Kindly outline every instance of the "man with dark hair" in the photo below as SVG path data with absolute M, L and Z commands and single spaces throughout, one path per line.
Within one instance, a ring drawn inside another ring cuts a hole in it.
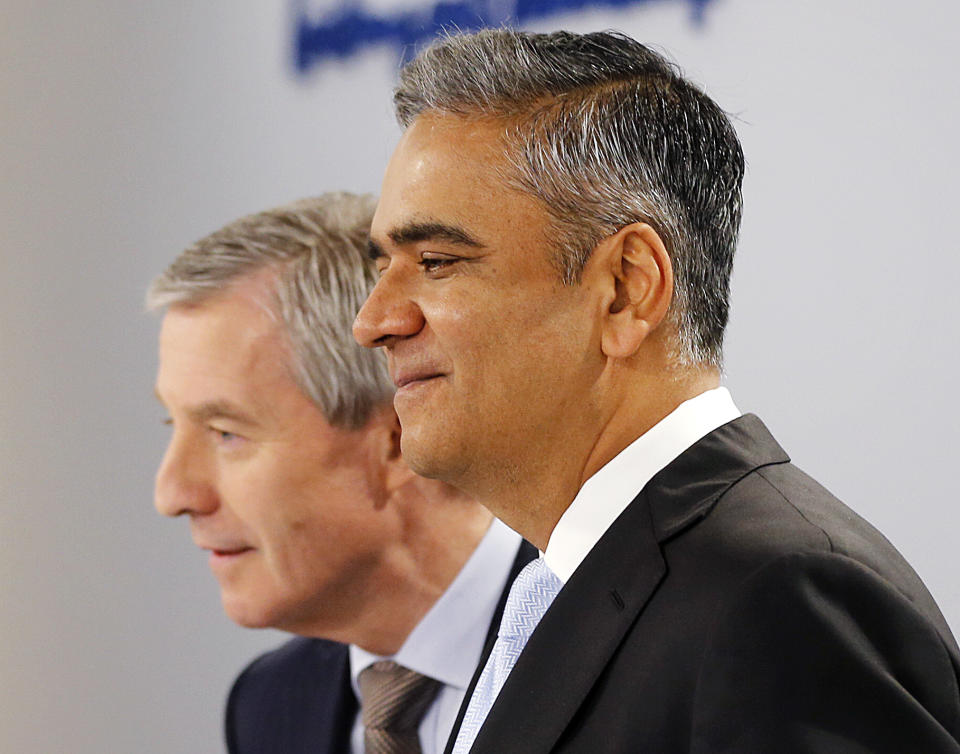
M 536 34 L 491 30 L 439 40 L 404 68 L 394 100 L 404 135 L 389 164 L 371 232 L 371 250 L 381 277 L 353 325 L 358 342 L 387 352 L 406 461 L 419 473 L 454 484 L 544 551 L 514 582 L 492 654 L 478 678 L 448 751 L 532 754 L 543 752 L 778 752 L 960 752 L 960 701 L 957 644 L 925 586 L 884 537 L 794 465 L 757 416 L 741 414 L 720 381 L 730 273 L 740 220 L 743 156 L 735 132 L 722 110 L 663 57 L 621 34 Z
M 253 662 L 235 683 L 228 702 L 226 732 L 230 754 L 442 751 L 469 681 L 498 617 L 504 586 L 533 552 L 487 512 L 444 483 L 415 476 L 399 455 L 399 424 L 390 402 L 393 392 L 381 354 L 360 349 L 349 334 L 354 315 L 375 280 L 365 251 L 374 199 L 338 193 L 298 202 L 237 220 L 186 249 L 150 287 L 148 306 L 165 309 L 156 392 L 169 413 L 173 434 L 156 479 L 155 502 L 161 514 L 188 516 L 194 543 L 208 551 L 227 615 L 242 626 L 279 628 L 302 636 Z

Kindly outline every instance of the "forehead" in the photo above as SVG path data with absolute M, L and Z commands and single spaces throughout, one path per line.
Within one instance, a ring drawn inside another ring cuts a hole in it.
M 298 390 L 289 371 L 289 353 L 280 323 L 271 312 L 269 296 L 263 287 L 247 285 L 230 289 L 198 304 L 171 306 L 164 317 L 159 340 L 160 367 L 158 373 L 158 389 L 165 401 L 191 403 L 205 400 L 228 399 L 269 406 L 271 396 L 279 391 Z
M 418 117 L 404 133 L 386 169 L 379 204 L 373 221 L 372 234 L 378 241 L 384 240 L 392 231 L 409 224 L 427 224 L 435 222 L 470 229 L 472 236 L 496 235 L 521 229 L 541 229 L 547 222 L 546 210 L 537 199 L 510 186 L 507 180 L 511 168 L 506 157 L 505 122 L 501 120 L 469 118 L 428 112 Z

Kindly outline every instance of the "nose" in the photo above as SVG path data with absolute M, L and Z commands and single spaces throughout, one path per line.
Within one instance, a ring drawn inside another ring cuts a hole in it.
M 424 315 L 418 304 L 405 294 L 398 279 L 391 277 L 389 270 L 379 280 L 358 313 L 353 326 L 353 336 L 360 345 L 371 348 L 390 345 L 397 339 L 415 335 L 424 327 L 425 321 Z
M 207 462 L 201 449 L 191 447 L 189 443 L 178 437 L 176 431 L 167 448 L 155 479 L 154 504 L 156 509 L 160 514 L 173 517 L 185 514 L 191 515 L 201 515 L 213 513 L 220 506 L 215 487 L 207 470 Z

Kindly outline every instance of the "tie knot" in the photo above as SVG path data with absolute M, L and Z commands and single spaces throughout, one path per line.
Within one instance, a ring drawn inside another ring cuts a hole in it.
M 525 643 L 564 584 L 546 564 L 542 557 L 530 562 L 519 574 L 512 585 L 504 610 L 498 635 L 504 638 L 519 637 Z
M 415 732 L 423 716 L 442 685 L 439 681 L 420 674 L 389 660 L 376 661 L 359 673 L 358 682 L 361 698 L 363 724 L 368 729 L 377 729 L 394 732 Z

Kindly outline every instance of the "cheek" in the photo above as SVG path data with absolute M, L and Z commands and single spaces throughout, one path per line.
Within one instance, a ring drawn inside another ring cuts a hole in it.
M 288 495 L 282 500 L 276 498 L 276 509 L 269 518 L 263 520 L 264 535 L 268 540 L 268 550 L 279 567 L 296 572 L 312 572 L 349 559 L 352 553 L 362 548 L 367 540 L 374 540 L 377 531 L 372 522 L 362 520 L 357 507 L 363 504 L 364 496 L 360 488 L 346 496 L 333 494 L 333 489 L 316 490 L 313 484 L 308 489 L 300 490 L 297 496 Z M 338 503 L 339 497 L 346 497 L 346 504 Z
M 526 424 L 558 402 L 583 400 L 582 390 L 594 380 L 600 364 L 594 356 L 599 357 L 599 348 L 592 347 L 595 339 L 591 328 L 570 316 L 547 317 L 536 313 L 523 312 L 527 316 L 513 321 L 489 347 L 491 352 L 478 362 L 480 378 L 478 387 L 505 410 L 516 413 L 516 421 Z
M 333 533 L 331 523 L 323 517 L 322 498 L 306 499 L 293 499 L 288 496 L 284 498 L 275 498 L 274 509 L 261 520 L 266 534 L 272 538 L 275 546 L 294 551 L 318 550 L 322 548 L 325 536 Z
M 310 521 L 291 523 L 282 542 L 273 551 L 268 561 L 273 578 L 290 597 L 300 601 L 313 599 L 321 595 L 327 600 L 339 601 L 352 599 L 350 595 L 358 593 L 367 576 L 382 558 L 384 548 L 378 545 L 378 532 L 374 527 L 350 524 L 349 520 L 341 518 L 324 522 Z
M 233 496 L 225 495 L 226 507 L 253 540 L 252 544 L 256 546 L 271 560 L 283 558 L 285 552 L 292 549 L 303 549 L 307 543 L 316 538 L 316 532 L 322 529 L 317 515 L 319 510 L 298 479 L 288 470 L 276 464 L 236 478 L 233 485 L 239 491 Z
M 262 552 L 267 566 L 276 582 L 282 587 L 291 591 L 312 588 L 315 582 L 322 578 L 322 574 L 329 569 L 339 550 L 335 534 L 317 520 L 305 516 L 292 518 L 280 517 L 264 524 L 262 534 L 263 539 Z

